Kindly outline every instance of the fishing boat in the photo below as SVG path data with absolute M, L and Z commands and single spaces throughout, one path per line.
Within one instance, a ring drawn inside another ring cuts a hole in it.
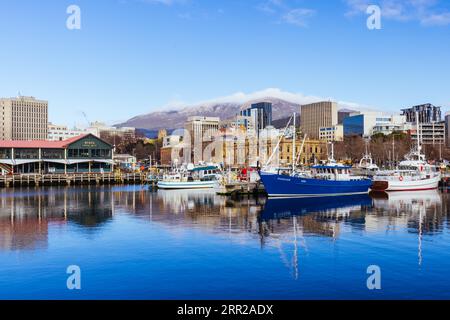
M 163 177 L 157 184 L 159 189 L 202 189 L 215 188 L 217 185 L 221 177 L 219 168 L 214 165 L 205 165 L 195 166 L 191 164 L 186 167 L 176 168 L 171 172 Z
M 266 191 L 270 197 L 313 197 L 335 196 L 359 194 L 367 194 L 372 183 L 370 179 L 359 176 L 354 176 L 350 174 L 351 166 L 347 166 L 331 161 L 325 164 L 313 166 L 311 174 L 307 176 L 295 173 L 291 175 L 275 174 L 271 173 L 261 172 L 260 175 Z
M 355 176 L 351 174 L 351 166 L 347 166 L 336 162 L 334 158 L 334 150 L 332 145 L 331 156 L 326 163 L 312 166 L 311 172 L 306 174 L 293 170 L 291 174 L 267 172 L 261 171 L 260 175 L 266 191 L 269 197 L 319 197 L 336 196 L 360 194 L 367 194 L 372 183 L 370 179 L 360 176 Z
M 370 153 L 368 148 L 368 144 L 366 141 L 366 151 L 362 158 L 361 159 L 358 166 L 357 165 L 353 172 L 356 174 L 371 177 L 375 176 L 378 172 L 379 171 L 379 167 L 374 163 L 371 153 Z
M 372 191 L 380 191 L 384 192 L 397 191 L 413 191 L 438 189 L 441 178 L 441 174 L 439 168 L 428 163 L 425 156 L 422 152 L 420 127 L 418 121 L 418 116 L 416 113 L 417 129 L 417 147 L 404 157 L 406 159 L 400 162 L 397 169 L 389 171 L 381 172 L 375 176 L 372 188 Z
M 419 151 L 415 151 L 406 156 L 405 160 L 399 163 L 398 169 L 390 171 L 381 172 L 375 176 L 372 187 L 372 191 L 408 191 L 429 190 L 438 189 L 441 178 L 441 174 L 436 166 L 430 164 L 425 160 L 425 155 L 421 154 L 420 149 Z

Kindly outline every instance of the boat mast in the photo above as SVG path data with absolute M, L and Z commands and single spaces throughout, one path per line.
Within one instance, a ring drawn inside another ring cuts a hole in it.
M 296 166 L 299 164 L 301 155 L 303 150 L 304 145 L 307 137 L 307 134 L 305 134 L 297 156 L 295 164 L 296 164 Z
M 335 143 L 331 142 L 331 156 L 330 160 L 332 160 L 333 162 L 334 158 L 334 144 Z
M 274 149 L 268 160 L 266 161 L 265 166 L 266 167 L 270 164 L 274 156 L 278 150 L 280 143 L 283 137 L 285 137 L 287 133 L 289 126 L 292 120 L 292 117 L 291 117 L 288 122 L 288 123 L 285 128 L 283 133 L 279 138 L 277 144 Z
M 292 169 L 293 173 L 295 171 L 296 161 L 295 162 L 296 154 L 296 114 L 294 111 L 293 118 L 293 128 L 294 130 L 293 135 L 292 158 Z
M 416 128 L 417 134 L 416 132 L 417 140 L 417 148 L 418 156 L 420 159 L 421 149 L 421 139 L 422 139 L 421 135 L 421 131 L 419 121 L 419 114 L 417 110 L 416 112 Z

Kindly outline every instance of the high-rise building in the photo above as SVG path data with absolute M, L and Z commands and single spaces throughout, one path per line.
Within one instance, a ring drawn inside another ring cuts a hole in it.
M 303 133 L 307 135 L 310 139 L 319 139 L 319 131 L 321 127 L 331 127 L 337 125 L 338 121 L 337 102 L 325 101 L 327 102 L 319 102 L 301 106 L 300 127 Z
M 13 98 L 4 98 L 0 99 L 0 110 L 1 114 L 0 121 L 0 140 L 46 140 L 48 133 L 48 101 L 38 100 L 33 97 L 20 96 Z
M 207 159 L 203 159 L 203 142 L 212 141 L 219 129 L 220 118 L 216 117 L 193 116 L 188 118 L 188 120 L 185 125 L 185 129 L 189 134 L 191 141 L 193 156 L 194 163 L 209 160 Z
M 419 118 L 419 123 L 430 123 L 441 122 L 441 108 L 428 103 L 429 104 L 424 104 L 411 107 L 410 108 L 402 109 L 403 113 L 406 117 L 406 122 L 411 123 L 416 123 L 416 112 Z
M 412 108 L 403 109 L 403 115 L 406 117 L 406 121 L 412 129 L 410 130 L 412 139 L 417 141 L 417 120 L 418 120 L 420 133 L 423 144 L 430 144 L 434 145 L 439 144 L 444 144 L 446 136 L 445 133 L 445 121 L 442 121 L 441 108 L 428 103 L 411 107 Z M 418 119 L 416 120 L 416 115 L 418 115 Z
M 268 102 L 261 102 L 250 105 L 252 106 L 242 111 L 240 113 L 241 116 L 251 117 L 253 120 L 253 124 L 256 130 L 258 131 L 272 125 L 272 103 Z

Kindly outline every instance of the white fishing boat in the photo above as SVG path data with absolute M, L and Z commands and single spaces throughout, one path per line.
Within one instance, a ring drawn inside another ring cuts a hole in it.
M 366 143 L 366 151 L 364 155 L 360 161 L 358 166 L 354 169 L 354 174 L 368 176 L 368 177 L 372 177 L 376 175 L 379 171 L 379 167 L 374 163 L 372 156 L 368 149 L 368 143 Z
M 429 190 L 438 189 L 441 178 L 441 173 L 437 167 L 428 163 L 424 154 L 422 154 L 421 143 L 421 135 L 418 123 L 417 126 L 417 147 L 406 156 L 404 161 L 400 162 L 397 169 L 395 170 L 381 172 L 374 177 L 372 188 L 373 191 L 408 191 Z
M 205 165 L 195 166 L 191 164 L 186 167 L 176 168 L 168 174 L 164 175 L 157 185 L 159 189 L 202 189 L 215 188 L 221 178 L 220 169 L 214 165 Z

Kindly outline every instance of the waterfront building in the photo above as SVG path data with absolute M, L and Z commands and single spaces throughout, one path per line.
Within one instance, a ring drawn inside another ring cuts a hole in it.
M 46 140 L 48 135 L 48 101 L 40 100 L 33 97 L 19 96 L 17 97 L 0 99 L 0 110 L 1 114 L 0 123 L 0 140 Z
M 90 133 L 94 134 L 97 133 L 95 130 L 90 131 L 86 129 L 73 128 L 71 129 L 64 125 L 57 125 L 50 123 L 48 125 L 48 136 L 47 140 L 52 141 L 60 141 L 72 138 L 77 136 L 84 135 Z
M 189 117 L 185 125 L 185 129 L 189 134 L 191 141 L 190 141 L 192 148 L 192 158 L 195 164 L 201 161 L 207 161 L 203 157 L 203 146 L 204 142 L 213 141 L 214 137 L 217 133 L 219 129 L 219 125 L 220 119 L 216 117 L 192 116 L 194 117 Z
M 241 111 L 239 115 L 246 117 L 251 117 L 254 128 L 257 132 L 267 127 L 272 125 L 272 103 L 268 102 L 261 102 L 253 104 L 248 108 Z
M 310 139 L 319 139 L 319 129 L 322 127 L 331 127 L 337 125 L 338 123 L 337 102 L 325 101 L 301 106 L 300 127 L 303 133 L 307 135 Z
M 3 174 L 19 173 L 24 174 L 32 173 L 36 174 L 45 173 L 93 173 L 112 172 L 113 168 L 113 146 L 99 138 L 91 134 L 87 134 L 62 141 L 30 140 L 0 140 L 0 168 Z
M 320 127 L 319 130 L 319 140 L 324 140 L 322 141 L 330 142 L 343 141 L 344 137 L 343 124 L 339 124 L 331 127 Z

